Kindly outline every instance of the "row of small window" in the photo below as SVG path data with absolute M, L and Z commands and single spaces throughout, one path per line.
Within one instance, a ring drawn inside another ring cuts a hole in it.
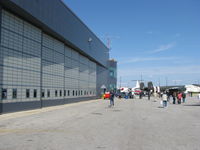
M 94 96 L 95 92 L 93 91 L 89 91 L 91 92 L 81 90 L 77 91 L 79 90 L 73 90 L 72 92 L 72 96 L 77 96 L 90 95 L 88 94 L 92 95 L 93 94 Z M 62 95 L 62 90 L 55 90 L 55 97 L 59 97 L 58 96 L 62 97 L 63 94 L 64 98 L 66 96 L 70 96 L 70 90 L 64 90 L 64 92 Z M 2 99 L 7 99 L 7 89 L 4 89 L 3 87 L 2 92 Z M 16 89 L 12 89 L 12 99 L 17 99 L 17 89 L 15 88 Z M 30 89 L 26 89 L 26 98 L 30 98 Z M 37 89 L 34 89 L 33 92 L 33 98 L 37 98 Z M 45 96 L 45 91 L 46 90 L 42 89 L 41 96 L 43 99 Z M 50 90 L 47 90 L 47 97 L 50 97 L 51 93 Z
M 94 96 L 95 92 L 94 91 L 90 91 L 89 93 L 89 91 L 77 90 L 73 90 L 72 92 L 72 96 L 77 96 L 90 95 L 88 94 L 92 95 L 93 94 Z M 64 90 L 64 94 L 62 90 L 55 90 L 55 97 L 61 96 L 59 97 L 65 96 L 63 97 L 67 96 L 70 96 L 70 90 Z M 44 99 L 45 95 L 45 91 L 46 90 L 42 89 L 41 95 Z M 51 92 L 48 88 L 47 93 L 47 97 L 50 97 L 51 93 Z

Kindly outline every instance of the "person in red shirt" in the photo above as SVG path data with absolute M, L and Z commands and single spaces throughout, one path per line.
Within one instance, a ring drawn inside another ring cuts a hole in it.
M 179 104 L 181 104 L 182 97 L 182 93 L 180 92 L 179 92 L 177 97 L 178 103 Z

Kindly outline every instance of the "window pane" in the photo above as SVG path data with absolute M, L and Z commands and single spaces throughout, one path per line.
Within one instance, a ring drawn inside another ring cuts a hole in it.
M 64 96 L 66 96 L 66 90 L 64 90 Z
M 42 89 L 42 97 L 45 97 L 45 91 L 46 90 Z
M 62 96 L 62 90 L 60 90 L 60 96 Z
M 26 89 L 26 98 L 30 98 L 30 89 Z
M 50 97 L 50 90 L 47 90 L 47 97 Z
M 37 96 L 37 89 L 34 89 L 33 97 L 36 98 Z
M 70 90 L 68 90 L 68 96 L 70 96 Z
M 7 89 L 2 89 L 2 99 L 7 99 Z
M 114 72 L 112 71 L 110 71 L 110 76 L 113 77 L 114 77 Z
M 55 97 L 57 97 L 57 90 L 55 90 Z
M 12 98 L 15 99 L 17 98 L 17 89 L 13 89 L 12 94 Z

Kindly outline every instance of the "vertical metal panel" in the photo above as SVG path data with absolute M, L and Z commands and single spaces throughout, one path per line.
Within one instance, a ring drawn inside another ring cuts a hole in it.
M 108 81 L 108 70 L 101 66 L 97 65 L 97 77 L 96 75 L 97 79 L 96 78 L 97 82 L 97 88 L 96 86 L 97 90 L 97 95 L 101 95 L 102 93 L 101 85 L 102 86 L 103 85 L 107 86 L 105 87 L 108 88 L 108 83 L 107 85 Z
M 4 10 L 2 10 L 2 16 L 3 14 L 2 21 L 2 27 L 3 27 L 7 29 L 9 29 L 9 30 L 21 35 L 23 34 L 23 20 L 17 17 L 11 13 L 8 12 Z
M 33 0 L 29 1 L 25 0 L 2 0 L 2 4 L 9 8 L 12 4 L 16 5 L 11 9 L 15 9 L 16 13 L 20 14 L 19 10 L 21 9 L 25 11 L 32 16 L 45 25 L 50 29 L 70 43 L 71 43 L 85 53 L 96 60 L 101 64 L 105 66 L 106 66 L 106 61 L 108 60 L 109 54 L 107 53 L 108 49 L 85 24 L 60 0 Z M 89 38 L 93 40 L 89 43 Z M 30 17 L 25 18 L 30 20 L 31 17 Z M 42 28 L 45 30 L 45 27 Z
M 42 108 L 43 107 L 43 103 L 41 93 L 42 89 L 43 77 L 43 64 L 42 66 L 43 60 L 42 62 L 43 54 L 43 44 L 42 46 L 44 39 L 43 35 L 45 34 L 41 33 L 41 41 L 40 56 L 40 88 L 39 92 L 40 92 L 39 96 L 40 100 L 40 107 Z
M 2 76 L 3 72 L 3 70 L 2 63 L 3 65 L 2 51 L 1 46 L 0 48 L 0 115 L 2 112 L 2 108 L 3 110 L 2 103 L 2 94 L 1 96 L 2 92 L 2 88 L 3 74 Z M 2 21 L 2 8 L 0 5 L 0 43 L 1 41 L 1 35 Z
M 90 93 L 85 97 L 92 96 L 92 91 L 96 91 L 96 64 L 87 58 L 76 51 L 70 48 L 66 48 L 63 43 L 48 35 L 42 33 L 40 29 L 28 23 L 24 20 L 18 20 L 17 17 L 9 13 L 6 14 L 12 17 L 11 22 L 9 19 L 8 27 L 6 26 L 2 29 L 6 30 L 4 32 L 3 38 L 10 36 L 9 40 L 3 40 L 8 42 L 6 43 L 2 43 L 4 47 L 5 57 L 6 63 L 9 63 L 11 57 L 12 59 L 10 65 L 12 69 L 5 67 L 5 73 L 12 78 L 13 73 L 22 72 L 19 75 L 21 80 L 19 82 L 12 79 L 8 81 L 5 80 L 6 84 L 10 84 L 11 85 L 14 83 L 20 86 L 21 100 L 24 101 L 30 101 L 34 100 L 30 98 L 26 99 L 26 89 L 30 89 L 33 93 L 33 88 L 37 87 L 38 91 L 38 96 L 40 96 L 40 102 L 42 108 L 43 102 L 41 96 L 41 91 L 44 87 L 45 91 L 45 98 L 47 101 L 46 92 L 49 87 L 51 91 L 51 96 L 54 91 L 52 90 L 58 90 L 58 94 L 59 96 L 59 91 L 64 89 L 67 82 L 69 82 L 69 87 L 76 92 L 79 93 L 76 97 L 80 96 L 80 90 L 86 91 Z M 18 28 L 20 32 L 16 31 L 9 27 L 13 22 L 13 20 L 17 20 Z M 69 80 L 65 80 L 66 74 L 64 67 L 66 68 L 69 67 L 70 76 Z M 64 98 L 60 96 L 56 98 L 53 97 L 47 99 L 60 99 Z M 9 88 L 10 99 L 11 98 L 12 88 Z M 70 61 L 69 66 L 66 63 L 65 59 Z M 23 29 L 21 32 L 20 28 L 21 24 Z M 16 67 L 12 63 L 14 60 Z M 22 21 L 23 24 L 18 23 Z M 13 45 L 15 47 L 8 47 Z M 0 51 L 2 53 L 2 46 Z M 48 54 L 51 52 L 51 55 Z M 33 94 L 32 92 L 31 98 Z
M 3 73 L 2 79 L 3 83 L 3 86 L 7 89 L 8 93 L 7 92 L 8 98 L 4 102 L 6 103 L 24 101 L 32 101 L 39 100 L 39 98 L 33 98 L 32 94 L 34 89 L 39 88 L 40 84 L 40 71 L 39 73 L 40 67 L 40 42 L 42 41 L 36 40 L 41 37 L 41 31 L 35 27 L 26 22 L 9 12 L 3 10 L 2 16 L 3 20 L 1 30 L 1 57 L 3 68 L 2 67 Z M 12 89 L 17 89 L 17 98 L 13 99 L 12 94 Z M 27 100 L 25 93 L 26 89 L 30 89 L 31 96 Z

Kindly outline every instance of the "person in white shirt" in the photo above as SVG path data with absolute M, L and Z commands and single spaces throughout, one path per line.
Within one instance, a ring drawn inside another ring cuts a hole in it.
M 165 91 L 162 96 L 163 106 L 163 108 L 167 107 L 167 95 Z

